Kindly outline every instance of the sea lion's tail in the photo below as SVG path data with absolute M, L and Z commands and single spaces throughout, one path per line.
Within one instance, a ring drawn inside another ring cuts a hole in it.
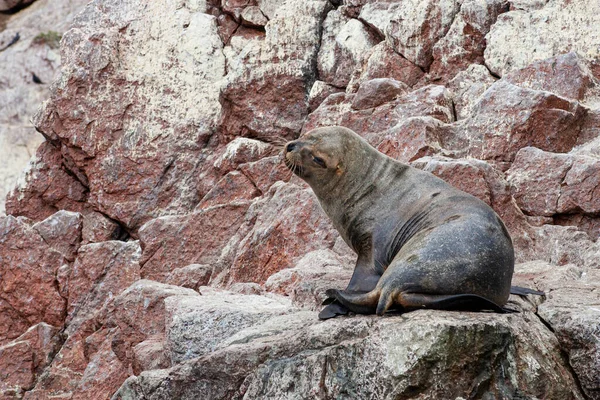
M 381 290 L 380 288 L 376 288 L 369 292 L 359 292 L 342 290 L 330 289 L 325 292 L 327 296 L 335 299 L 351 311 L 360 314 L 372 314 L 378 307 L 378 303 L 380 296 Z
M 533 289 L 516 286 L 511 286 L 510 293 L 513 294 L 524 296 L 531 294 L 535 295 L 539 295 L 542 296 L 546 293 L 542 291 L 538 291 Z

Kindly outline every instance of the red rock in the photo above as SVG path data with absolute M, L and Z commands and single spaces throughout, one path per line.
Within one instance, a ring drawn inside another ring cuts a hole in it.
M 468 151 L 471 156 L 485 160 L 512 161 L 520 148 L 531 146 L 554 152 L 568 152 L 576 143 L 586 110 L 576 102 L 545 92 L 521 88 L 501 80 L 492 85 L 482 96 L 473 109 L 472 116 L 461 123 L 462 136 L 470 142 Z
M 308 101 L 307 94 L 312 83 L 311 74 L 307 71 L 315 71 L 318 44 L 320 40 L 320 27 L 328 9 L 328 2 L 292 2 L 281 5 L 278 13 L 272 18 L 266 28 L 266 35 L 264 41 L 245 47 L 237 61 L 229 65 L 229 73 L 220 93 L 220 101 L 222 109 L 219 131 L 221 143 L 225 143 L 238 136 L 252 137 L 272 142 L 293 139 L 298 135 L 308 111 Z
M 27 220 L 21 217 L 0 217 L 0 291 L 2 295 L 0 299 L 0 345 L 19 336 L 31 326 L 40 322 L 44 322 L 54 326 L 61 327 L 64 323 L 66 300 L 61 297 L 55 284 L 57 269 L 67 261 L 63 255 L 49 246 L 38 232 L 28 225 Z M 69 232 L 65 232 L 66 238 L 70 237 Z
M 558 203 L 558 211 L 565 214 L 578 213 L 583 213 L 597 216 L 600 212 L 600 160 L 596 158 L 585 156 L 574 156 L 572 165 L 564 178 L 560 197 Z
M 513 194 L 520 208 L 530 214 L 536 215 L 553 216 L 557 214 L 575 214 L 579 213 L 595 215 L 600 211 L 600 161 L 596 158 L 583 155 L 563 154 L 552 153 L 533 148 L 527 148 L 520 150 L 509 172 L 508 178 L 513 187 Z
M 349 87 L 357 87 L 363 82 L 380 78 L 390 78 L 404 83 L 410 87 L 412 87 L 423 77 L 424 73 L 420 68 L 397 53 L 391 48 L 387 41 L 383 41 L 375 46 L 368 57 L 363 63 L 359 76 L 350 83 Z
M 222 175 L 234 170 L 240 165 L 246 163 L 260 160 L 262 158 L 271 155 L 276 151 L 273 145 L 258 140 L 240 137 L 235 139 L 227 144 L 227 146 L 220 152 L 218 154 L 213 164 L 214 168 Z
M 283 269 L 292 267 L 297 259 L 312 250 L 332 247 L 335 239 L 338 235 L 321 209 L 311 191 L 307 188 L 290 183 L 276 183 L 265 197 L 255 202 L 248 211 L 244 225 L 232 240 L 235 245 L 228 246 L 223 262 L 227 265 L 231 259 L 231 267 L 225 270 L 217 282 L 228 284 L 236 282 L 248 282 L 263 283 L 273 274 Z
M 118 239 L 122 232 L 119 224 L 100 213 L 96 212 L 90 212 L 83 216 L 82 239 L 82 244 L 95 243 Z
M 573 162 L 572 157 L 568 155 L 546 152 L 533 147 L 527 147 L 520 150 L 517 154 L 511 168 L 507 173 L 507 179 L 511 186 L 513 195 L 520 208 L 525 212 L 531 215 L 551 216 L 558 213 L 558 201 L 561 196 L 563 181 Z
M 347 17 L 339 10 L 333 10 L 328 13 L 323 23 L 323 29 L 318 57 L 318 68 L 319 78 L 327 83 L 337 87 L 344 87 L 348 85 L 353 71 L 362 64 L 365 56 L 371 48 L 381 41 L 379 37 L 372 34 L 363 23 L 356 19 Z
M 208 285 L 213 271 L 212 266 L 204 264 L 191 264 L 184 267 L 174 269 L 165 280 L 165 283 L 172 285 L 179 286 L 192 289 L 197 291 L 200 286 Z
M 193 290 L 146 280 L 140 280 L 123 292 L 109 305 L 103 311 L 100 321 L 105 329 L 117 328 L 111 346 L 119 360 L 127 366 L 133 361 L 134 353 L 133 348 L 140 343 L 150 338 L 154 338 L 165 333 L 165 298 L 172 296 L 200 296 Z M 137 358 L 140 359 L 139 348 Z M 140 318 L 141 314 L 145 318 Z
M 231 37 L 239 26 L 239 25 L 231 15 L 227 14 L 221 14 L 217 17 L 218 31 L 219 35 L 221 39 L 224 44 L 228 44 Z
M 68 304 L 67 309 L 68 313 L 69 331 L 73 332 L 76 326 L 86 320 L 91 319 L 107 304 L 112 301 L 114 296 L 120 293 L 140 278 L 140 267 L 139 262 L 141 255 L 141 250 L 138 241 L 129 242 L 110 241 L 85 245 L 79 249 L 78 256 L 70 272 L 67 285 L 68 297 Z
M 240 165 L 239 170 L 249 178 L 258 190 L 263 194 L 267 193 L 270 188 L 275 182 L 280 181 L 286 182 L 290 180 L 292 174 L 290 170 L 286 168 L 280 156 L 275 156 L 271 157 L 266 157 L 258 161 Z
M 340 125 L 350 128 L 374 144 L 380 143 L 386 131 L 405 119 L 420 116 L 430 116 L 444 122 L 452 122 L 454 118 L 452 110 L 452 103 L 449 92 L 442 86 L 430 85 L 404 95 L 393 101 L 372 109 L 362 110 L 352 110 L 350 106 L 356 95 L 332 95 L 311 114 L 303 128 L 303 132 L 322 126 Z
M 22 335 L 11 342 L 0 347 L 0 397 L 4 393 L 11 389 L 17 392 L 25 391 L 32 389 L 36 380 L 51 360 L 58 348 L 60 341 L 58 333 L 60 329 L 51 326 L 42 322 L 31 327 Z
M 328 249 L 309 252 L 305 255 L 291 268 L 282 270 L 270 276 L 264 284 L 265 289 L 270 292 L 282 294 L 291 298 L 295 306 L 316 310 L 321 308 L 322 303 L 326 296 L 325 291 L 330 288 L 344 288 L 350 279 L 354 266 L 355 259 L 347 260 Z
M 554 215 L 552 223 L 563 226 L 574 226 L 578 229 L 582 231 L 587 233 L 590 238 L 600 238 L 600 217 L 578 214 L 569 215 L 565 214 Z
M 415 117 L 407 119 L 385 132 L 383 139 L 377 146 L 378 150 L 391 157 L 402 162 L 407 163 L 422 157 L 436 154 L 441 151 L 443 142 L 447 132 L 451 127 L 434 118 L 428 117 Z
M 222 0 L 221 5 L 223 11 L 233 15 L 236 19 L 240 19 L 241 14 L 246 7 L 252 6 L 256 6 L 257 2 L 254 0 L 246 1 L 248 0 Z
M 343 92 L 343 90 L 327 83 L 319 80 L 314 82 L 314 83 L 309 93 L 309 109 L 312 113 L 327 97 L 333 94 Z
M 32 350 L 28 342 L 24 341 L 16 341 L 0 346 L 0 391 L 4 391 L 10 389 L 17 391 L 31 389 L 34 383 L 34 378 L 33 365 L 34 363 Z
M 66 260 L 70 262 L 74 261 L 82 239 L 82 222 L 83 218 L 81 214 L 67 211 L 60 211 L 32 226 L 50 247 L 59 252 L 64 256 Z
M 496 80 L 490 74 L 486 67 L 482 65 L 472 64 L 466 69 L 458 73 L 452 80 L 448 82 L 447 87 L 451 94 L 455 110 L 457 120 L 468 118 L 471 115 L 473 107 L 485 92 Z
M 372 108 L 394 100 L 399 96 L 404 94 L 408 91 L 408 86 L 401 82 L 387 78 L 380 78 L 363 82 L 357 92 L 352 102 L 352 108 L 358 110 Z
M 249 203 L 244 202 L 229 204 L 202 209 L 184 216 L 172 216 L 158 218 L 150 221 L 139 230 L 139 235 L 143 251 L 141 261 L 143 278 L 164 281 L 173 270 L 192 263 L 205 264 L 212 264 L 218 261 L 221 252 L 243 222 Z
M 248 6 L 243 9 L 240 16 L 243 25 L 250 27 L 263 27 L 268 23 L 268 19 L 262 12 L 258 6 Z
M 201 209 L 205 209 L 214 206 L 250 200 L 262 194 L 247 176 L 238 171 L 233 171 L 228 173 L 222 178 L 216 184 L 203 198 L 196 208 Z
M 39 323 L 27 330 L 23 335 L 11 342 L 0 347 L 0 395 L 4 392 L 11 389 L 17 392 L 32 389 L 35 381 L 46 367 L 57 350 L 60 343 L 59 334 L 59 329 L 43 323 Z
M 165 348 L 165 339 L 164 334 L 157 334 L 159 335 L 152 336 L 142 342 L 139 343 L 133 347 L 133 357 L 132 366 L 134 375 L 139 375 L 142 371 L 168 368 L 171 366 L 171 362 L 168 356 L 168 352 Z
M 600 110 L 594 109 L 596 110 L 588 110 L 583 123 L 577 144 L 582 145 L 578 152 L 585 153 L 589 153 L 593 155 L 600 155 L 600 146 L 597 144 L 600 143 Z
M 510 72 L 503 77 L 506 81 L 522 87 L 530 89 L 547 91 L 562 97 L 578 100 L 584 100 L 588 92 L 595 86 L 595 79 L 585 62 L 576 52 L 570 52 L 558 56 L 535 62 L 521 69 Z
M 484 64 L 484 52 L 486 45 L 485 35 L 489 32 L 490 28 L 496 21 L 499 14 L 508 11 L 507 2 L 503 0 L 495 0 L 483 2 L 475 0 L 462 1 L 459 12 L 455 17 L 450 28 L 443 38 L 438 41 L 433 48 L 433 62 L 429 69 L 430 74 L 429 79 L 445 82 L 453 78 L 456 74 L 465 69 L 471 64 Z
M 83 212 L 88 206 L 84 203 L 87 199 L 87 188 L 71 175 L 63 163 L 60 150 L 47 141 L 41 144 L 37 151 L 36 156 L 31 162 L 25 174 L 24 181 L 20 183 L 7 195 L 6 204 L 7 215 L 23 216 L 40 221 L 50 216 L 60 209 L 78 212 Z

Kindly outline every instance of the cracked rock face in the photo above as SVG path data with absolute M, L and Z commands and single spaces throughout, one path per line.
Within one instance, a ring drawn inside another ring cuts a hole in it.
M 499 398 L 600 400 L 600 274 L 600 77 L 596 2 L 557 0 L 523 1 L 490 0 L 366 1 L 185 0 L 180 2 L 95 0 L 88 4 L 39 1 L 12 14 L 0 16 L 0 60 L 8 73 L 0 81 L 0 142 L 26 143 L 33 157 L 6 199 L 7 216 L 0 216 L 0 399 L 160 399 Z M 488 203 L 504 221 L 514 241 L 517 263 L 512 284 L 545 291 L 546 296 L 511 296 L 508 306 L 519 313 L 507 314 L 447 312 L 428 310 L 382 316 L 354 316 L 318 321 L 326 289 L 346 287 L 357 259 L 328 220 L 311 190 L 282 164 L 281 153 L 286 142 L 313 128 L 332 125 L 349 127 L 386 155 L 431 173 Z M 30 119 L 46 141 L 29 145 L 23 122 Z M 36 34 L 53 24 L 62 36 L 59 49 L 48 34 L 34 41 Z M 33 83 L 31 71 L 44 83 Z

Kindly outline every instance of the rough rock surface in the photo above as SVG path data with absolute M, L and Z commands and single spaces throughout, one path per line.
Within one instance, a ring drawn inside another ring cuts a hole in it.
M 69 26 L 56 24 L 62 36 L 61 50 L 32 39 L 54 14 L 42 15 L 47 0 L 39 0 L 11 15 L 0 15 L 0 62 L 21 78 L 2 83 L 0 141 L 4 140 L 4 124 L 21 124 L 44 97 L 48 98 L 32 121 L 45 138 L 6 201 L 7 216 L 0 216 L 0 399 L 157 399 L 500 398 L 600 400 L 600 272 L 600 56 L 598 52 L 598 7 L 595 1 L 539 0 L 277 1 L 273 0 L 147 1 L 92 0 Z M 280 154 L 286 141 L 315 127 L 336 124 L 350 127 L 388 156 L 432 173 L 487 202 L 502 217 L 513 238 L 518 262 L 513 284 L 546 291 L 546 296 L 511 296 L 508 306 L 519 313 L 505 314 L 421 311 L 383 316 L 350 316 L 321 322 L 316 318 L 328 288 L 344 288 L 351 276 L 356 256 L 337 234 L 308 187 L 283 166 Z M 80 2 L 56 3 L 67 21 Z M 18 30 L 21 39 L 6 48 Z M 61 75 L 52 81 L 60 59 Z M 31 71 L 44 83 L 32 83 Z M 32 70 L 46 56 L 44 68 Z M 42 94 L 52 80 L 50 94 Z
M 29 5 L 26 9 L 6 15 L 0 14 L 0 64 L 2 68 L 0 79 L 0 213 L 5 213 L 4 202 L 6 196 L 43 139 L 35 130 L 31 123 L 32 118 L 42 101 L 48 97 L 50 83 L 57 77 L 61 63 L 59 48 L 60 37 L 68 28 L 75 14 L 81 10 L 87 1 L 81 0 L 38 0 L 31 4 L 34 0 L 0 0 L 0 12 Z

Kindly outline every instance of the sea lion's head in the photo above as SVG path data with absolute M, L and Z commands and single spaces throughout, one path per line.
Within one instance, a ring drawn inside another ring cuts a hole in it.
M 292 172 L 310 184 L 330 182 L 339 179 L 343 174 L 345 170 L 344 149 L 348 148 L 348 133 L 346 128 L 338 127 L 326 127 L 324 128 L 318 128 L 306 133 L 296 140 L 288 142 L 285 146 L 283 151 L 285 164 Z

